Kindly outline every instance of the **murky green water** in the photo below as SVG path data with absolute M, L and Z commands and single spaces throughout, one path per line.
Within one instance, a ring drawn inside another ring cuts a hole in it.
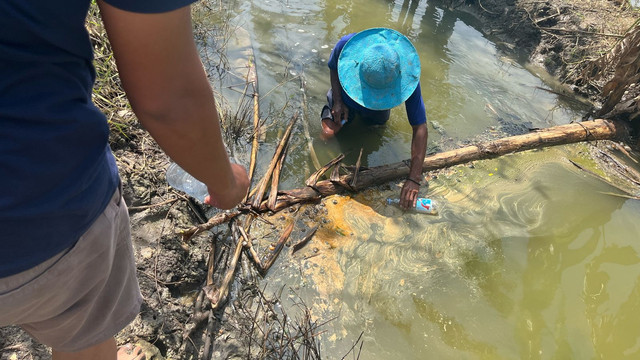
M 317 139 L 320 130 L 319 113 L 326 100 L 326 93 L 330 85 L 326 63 L 334 44 L 341 36 L 367 28 L 381 26 L 397 29 L 409 37 L 420 54 L 422 69 L 421 83 L 429 121 L 430 138 L 429 152 L 457 147 L 459 142 L 491 130 L 522 134 L 528 128 L 549 126 L 568 122 L 577 116 L 554 96 L 538 87 L 547 88 L 539 79 L 499 51 L 498 47 L 474 28 L 480 26 L 473 18 L 458 11 L 444 10 L 426 1 L 349 1 L 343 2 L 266 0 L 242 3 L 238 23 L 251 33 L 259 76 L 263 113 L 267 108 L 281 109 L 286 101 L 291 110 L 288 115 L 296 109 L 304 116 L 300 81 L 297 76 L 303 75 L 306 82 L 307 110 L 310 132 L 315 150 L 322 164 L 341 152 L 347 153 L 347 160 L 354 164 L 362 146 L 365 164 L 374 165 L 400 161 L 408 158 L 411 132 L 403 106 L 394 109 L 390 122 L 384 128 L 366 129 L 356 126 L 346 129 L 344 135 L 326 143 Z M 307 166 L 308 153 L 298 152 L 291 158 L 293 165 L 288 170 L 287 185 L 294 186 L 313 169 Z M 301 147 L 308 148 L 304 141 L 304 134 L 300 133 Z M 265 155 L 272 154 L 272 149 L 265 148 Z
M 307 248 L 294 256 L 284 253 L 266 278 L 271 291 L 287 286 L 306 302 L 320 319 L 337 318 L 325 325 L 321 338 L 324 356 L 340 359 L 363 331 L 363 359 L 581 359 L 590 358 L 619 359 L 640 357 L 640 221 L 640 202 L 613 195 L 620 192 L 573 166 L 568 160 L 590 164 L 581 144 L 513 155 L 454 168 L 430 182 L 428 195 L 444 204 L 439 216 L 407 214 L 382 205 L 384 198 L 399 194 L 399 188 L 369 190 L 352 198 L 341 196 L 325 200 L 328 221 Z M 347 162 L 355 163 L 360 147 L 364 147 L 364 162 L 372 166 L 408 159 L 411 131 L 402 106 L 394 110 L 390 122 L 385 127 L 365 128 L 357 124 L 326 144 L 316 138 L 320 130 L 318 117 L 329 85 L 327 62 L 333 44 L 344 34 L 378 26 L 394 28 L 408 35 L 421 55 L 422 87 L 429 120 L 429 151 L 448 150 L 462 145 L 467 139 L 492 138 L 579 120 L 581 109 L 559 100 L 539 78 L 499 50 L 501 46 L 481 34 L 476 20 L 463 13 L 440 8 L 431 1 L 357 1 L 265 0 L 239 3 L 235 21 L 251 34 L 258 72 L 263 113 L 285 108 L 269 129 L 261 154 L 263 168 L 270 159 L 276 139 L 296 109 L 304 115 L 302 97 L 306 95 L 308 130 L 321 164 L 342 152 L 348 153 Z M 313 168 L 304 131 L 296 127 L 281 188 L 300 187 Z M 299 76 L 303 74 L 307 86 L 302 91 Z M 285 297 L 284 306 L 296 309 Z M 320 256 L 310 257 L 315 246 Z

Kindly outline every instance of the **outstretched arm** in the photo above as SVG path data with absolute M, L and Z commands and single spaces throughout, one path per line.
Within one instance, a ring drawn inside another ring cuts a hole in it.
M 412 126 L 413 131 L 411 147 L 411 162 L 409 175 L 402 188 L 400 206 L 405 209 L 408 209 L 415 206 L 422 176 L 422 168 L 427 147 L 428 133 L 426 122 L 418 125 Z
M 225 209 L 235 206 L 245 195 L 250 182 L 243 166 L 230 163 L 222 140 L 218 115 L 212 91 L 203 67 L 193 38 L 190 9 L 189 5 L 167 13 L 141 14 L 121 10 L 99 0 L 101 14 L 113 49 L 122 83 L 136 116 L 170 158 L 188 172 L 207 185 L 211 196 L 206 201 L 211 205 Z

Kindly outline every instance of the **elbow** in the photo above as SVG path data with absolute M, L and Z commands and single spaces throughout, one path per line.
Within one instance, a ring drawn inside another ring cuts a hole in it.
M 131 99 L 130 101 L 132 109 L 139 121 L 143 124 L 149 122 L 162 122 L 167 121 L 167 116 L 170 112 L 170 107 L 167 102 L 157 98 L 152 99 Z
M 135 101 L 131 101 L 132 109 L 142 126 L 148 130 L 153 127 L 162 126 L 178 126 L 185 121 L 188 121 L 188 117 L 183 116 L 186 111 L 185 106 L 178 104 L 174 101 L 160 97 L 156 97 L 152 99 L 138 99 Z

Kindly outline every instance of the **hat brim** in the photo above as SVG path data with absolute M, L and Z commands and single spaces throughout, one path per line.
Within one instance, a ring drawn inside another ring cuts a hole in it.
M 348 96 L 365 108 L 373 110 L 386 110 L 398 106 L 408 99 L 417 87 L 420 79 L 420 61 L 416 50 L 412 43 L 402 34 L 394 30 L 386 28 L 371 28 L 355 34 L 345 45 L 338 60 L 338 75 L 341 85 Z M 370 86 L 360 78 L 359 66 L 362 62 L 362 58 L 368 48 L 379 43 L 384 43 L 394 49 L 400 58 L 400 70 L 398 78 L 388 86 L 384 88 L 377 88 Z

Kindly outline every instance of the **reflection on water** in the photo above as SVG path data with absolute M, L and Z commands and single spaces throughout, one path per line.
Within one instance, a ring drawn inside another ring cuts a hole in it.
M 384 205 L 385 197 L 397 197 L 399 187 L 372 189 L 353 196 L 337 196 L 323 200 L 325 221 L 310 244 L 294 256 L 283 254 L 267 277 L 267 286 L 275 292 L 286 285 L 302 297 L 318 318 L 333 319 L 320 337 L 326 358 L 341 358 L 363 330 L 363 359 L 529 359 L 638 358 L 640 351 L 640 322 L 636 321 L 640 303 L 640 262 L 638 242 L 640 203 L 610 194 L 616 191 L 572 166 L 566 159 L 588 163 L 580 144 L 512 155 L 449 169 L 430 182 L 429 196 L 444 204 L 438 216 L 409 213 Z M 429 121 L 429 151 L 455 148 L 469 139 L 491 138 L 569 122 L 580 117 L 579 109 L 572 109 L 544 90 L 545 85 L 478 31 L 480 25 L 464 13 L 438 6 L 445 1 L 409 0 L 313 0 L 256 0 L 239 3 L 237 22 L 251 34 L 258 71 L 263 108 L 302 107 L 299 76 L 304 73 L 311 134 L 316 138 L 320 128 L 318 116 L 329 85 L 327 62 L 332 46 L 344 34 L 382 25 L 404 32 L 419 50 L 423 69 L 421 80 Z M 315 149 L 322 163 L 344 152 L 348 163 L 354 163 L 362 146 L 365 165 L 378 165 L 408 159 L 411 131 L 402 107 L 393 110 L 389 123 L 378 128 L 354 124 L 328 143 L 314 139 Z M 298 188 L 313 169 L 300 126 L 294 135 L 280 187 Z M 288 120 L 285 116 L 271 127 L 260 157 L 270 159 L 276 138 Z

